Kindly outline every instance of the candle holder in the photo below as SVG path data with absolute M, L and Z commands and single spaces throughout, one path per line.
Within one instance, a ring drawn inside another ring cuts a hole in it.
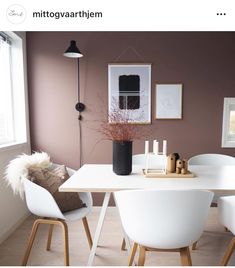
M 154 171 L 154 173 L 159 174 L 166 174 L 167 172 L 167 156 L 162 154 L 161 155 L 159 154 L 147 153 L 146 156 L 145 170 L 145 174 L 147 174 Z
M 157 140 L 153 140 L 153 154 L 160 155 L 167 155 L 167 140 L 163 140 L 163 143 L 162 152 L 159 152 L 159 142 Z M 145 154 L 148 154 L 150 152 L 149 149 L 149 141 L 145 141 Z

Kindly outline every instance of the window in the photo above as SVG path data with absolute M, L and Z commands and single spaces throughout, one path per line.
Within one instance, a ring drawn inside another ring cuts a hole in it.
M 12 97 L 12 93 L 11 70 L 11 42 L 9 38 L 1 33 L 0 36 L 0 72 L 1 76 L 0 81 L 1 85 L 0 94 L 0 144 L 8 143 L 13 142 L 14 138 L 13 123 L 13 116 Z
M 25 143 L 27 140 L 26 122 L 25 95 L 24 70 L 23 51 L 23 41 L 21 37 L 12 32 L 0 32 L 0 148 L 13 144 L 20 143 Z
M 235 147 L 235 98 L 224 98 L 224 102 L 223 121 L 222 142 L 222 147 Z

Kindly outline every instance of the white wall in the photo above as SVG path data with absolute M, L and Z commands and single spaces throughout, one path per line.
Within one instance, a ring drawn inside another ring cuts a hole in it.
M 24 81 L 25 99 L 26 105 L 25 109 L 26 117 L 27 139 L 27 143 L 18 144 L 3 148 L 0 148 L 0 243 L 6 239 L 23 221 L 29 213 L 25 203 L 25 201 L 21 200 L 19 196 L 15 196 L 11 188 L 6 186 L 7 185 L 3 178 L 4 176 L 5 169 L 10 160 L 14 158 L 18 155 L 24 153 L 28 154 L 31 152 L 29 135 L 28 104 L 27 83 L 26 70 L 26 50 L 25 33 L 19 32 L 16 34 L 21 37 L 23 41 L 24 61 Z
M 0 154 L 0 243 L 6 239 L 22 222 L 28 214 L 28 209 L 26 208 L 25 201 L 21 200 L 19 196 L 14 195 L 12 190 L 9 186 L 8 188 L 6 183 L 3 179 L 3 176 L 6 166 L 9 162 L 11 160 L 23 152 L 29 153 L 29 146 L 26 144 L 19 146 L 15 146 L 13 150 L 13 148 L 5 150 L 1 149 Z

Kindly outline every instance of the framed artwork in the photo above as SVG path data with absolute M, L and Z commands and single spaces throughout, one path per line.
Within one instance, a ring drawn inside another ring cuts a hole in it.
M 224 97 L 223 114 L 222 141 L 222 148 L 235 148 L 235 98 L 233 97 L 226 97 L 225 99 Z
M 108 67 L 108 104 L 109 122 L 115 123 L 115 118 L 111 120 L 113 113 L 119 116 L 118 120 L 136 124 L 151 124 L 151 64 L 109 64 Z
M 183 85 L 181 84 L 157 84 L 156 87 L 155 101 L 156 105 L 155 115 L 155 119 L 182 119 L 182 91 Z

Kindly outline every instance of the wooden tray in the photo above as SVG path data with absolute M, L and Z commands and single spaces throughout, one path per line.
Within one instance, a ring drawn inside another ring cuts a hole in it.
M 189 171 L 188 172 L 187 174 L 183 174 L 169 173 L 166 174 L 157 172 L 157 170 L 152 169 L 148 169 L 148 173 L 147 174 L 145 169 L 143 169 L 143 171 L 144 177 L 149 178 L 191 178 L 195 177 L 195 174 Z

